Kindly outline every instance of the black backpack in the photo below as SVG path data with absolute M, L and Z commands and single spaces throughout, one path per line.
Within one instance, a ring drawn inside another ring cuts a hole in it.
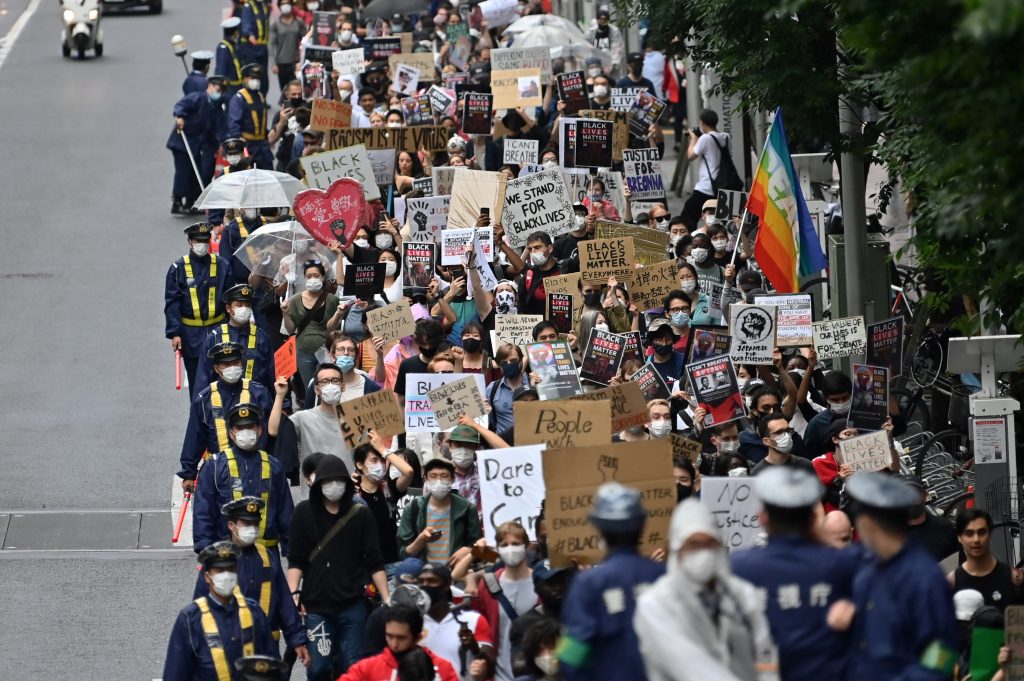
M 711 181 L 713 192 L 716 197 L 719 190 L 742 191 L 745 186 L 743 180 L 738 173 L 736 168 L 729 153 L 727 145 L 720 145 L 716 137 L 712 133 L 707 133 L 711 135 L 712 141 L 718 148 L 720 152 L 720 157 L 719 172 L 717 177 L 711 177 Z M 711 176 L 711 170 L 706 157 L 704 157 L 704 161 L 705 165 L 708 169 L 709 176 Z

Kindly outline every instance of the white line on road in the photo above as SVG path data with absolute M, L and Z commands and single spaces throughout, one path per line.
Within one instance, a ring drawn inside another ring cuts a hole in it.
M 2 67 L 20 34 L 41 3 L 41 0 L 31 0 L 30 4 L 26 8 L 19 17 L 6 36 L 0 39 L 0 69 Z

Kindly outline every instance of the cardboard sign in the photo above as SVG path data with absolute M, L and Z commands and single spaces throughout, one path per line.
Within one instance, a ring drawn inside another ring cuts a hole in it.
M 625 150 L 629 147 L 630 137 L 630 127 L 631 113 L 612 110 L 581 109 L 577 115 L 582 118 L 597 119 L 613 122 L 613 148 L 612 155 L 614 162 L 623 161 Z
M 1004 632 L 1005 640 L 1005 646 L 1010 649 L 1010 660 L 1007 666 L 1006 678 L 1010 680 L 1024 679 L 1024 606 L 1014 605 L 1006 608 L 1004 612 L 1005 622 Z
M 741 217 L 746 207 L 748 196 L 747 192 L 719 189 L 717 193 L 717 205 L 715 217 L 720 221 L 727 221 L 734 217 Z
M 701 443 L 688 437 L 675 433 L 670 433 L 670 438 L 672 445 L 673 458 L 680 456 L 687 458 L 696 465 L 700 458 L 702 451 L 702 447 Z
M 697 327 L 690 325 L 691 332 L 688 347 L 688 362 L 692 362 L 729 355 L 732 338 L 725 327 Z M 721 332 L 713 330 L 719 328 Z
M 364 59 L 374 61 L 387 61 L 391 55 L 396 55 L 401 54 L 401 38 L 397 36 L 389 36 L 385 37 L 363 37 L 360 43 L 364 51 Z
M 381 438 L 388 438 L 405 432 L 404 416 L 393 391 L 389 389 L 383 389 L 339 404 L 339 419 L 343 425 L 342 431 L 345 437 L 347 448 L 353 449 L 368 440 L 367 435 L 372 428 Z
M 380 192 L 366 148 L 362 144 L 351 147 L 300 157 L 300 162 L 305 172 L 307 185 L 316 189 L 327 190 L 338 178 L 347 177 L 356 180 L 362 187 L 365 199 L 369 201 L 380 198 Z
M 536 402 L 522 401 L 513 402 L 516 444 L 544 444 L 550 449 L 560 449 L 607 444 L 611 442 L 611 415 L 610 402 L 606 401 L 586 403 L 567 400 Z
M 571 350 L 565 341 L 532 343 L 526 348 L 530 372 L 536 373 L 542 380 L 536 387 L 541 401 L 559 399 L 576 396 L 583 392 Z
M 892 462 L 891 446 L 887 432 L 880 430 L 856 437 L 840 441 L 839 450 L 836 454 L 837 462 L 841 465 L 846 464 L 852 466 L 855 472 L 872 472 L 881 470 L 890 466 Z
M 625 180 L 631 194 L 631 200 L 644 201 L 665 202 L 664 181 L 659 153 L 656 148 L 645 148 L 643 149 L 626 149 L 623 153 L 624 172 Z
M 494 101 L 494 95 L 488 93 L 466 92 L 463 96 L 462 127 L 462 133 L 472 135 L 491 135 Z
M 759 516 L 762 506 L 753 489 L 753 479 L 749 477 L 710 477 L 704 476 L 701 485 L 701 502 L 714 514 L 721 532 L 723 545 L 730 551 L 754 547 L 761 531 Z
M 475 226 L 482 208 L 489 209 L 492 223 L 504 223 L 502 217 L 505 200 L 506 180 L 504 174 L 484 171 L 467 171 L 455 174 L 452 188 L 448 227 L 453 228 L 466 228 Z
M 438 196 L 446 196 L 450 198 L 452 188 L 454 183 L 454 177 L 460 172 L 473 172 L 469 170 L 461 167 L 433 167 L 431 171 L 431 177 L 433 181 L 433 195 Z
M 297 369 L 296 350 L 296 340 L 295 336 L 291 336 L 274 352 L 274 362 L 275 378 L 280 377 L 289 378 L 296 373 Z
M 399 67 L 404 66 L 417 70 L 418 83 L 432 83 L 436 81 L 434 56 L 432 52 L 412 53 L 414 52 L 403 52 L 403 53 L 391 55 L 388 58 L 389 69 L 392 74 L 397 74 Z
M 401 110 L 406 124 L 411 126 L 433 124 L 434 122 L 434 115 L 431 106 L 429 97 L 425 94 L 422 95 L 405 97 L 401 102 Z
M 373 171 L 374 178 L 374 182 L 378 187 L 391 185 L 394 180 L 395 170 L 396 154 L 391 150 L 368 150 L 367 155 Z
M 410 198 L 406 200 L 406 222 L 410 230 L 410 240 L 421 242 L 435 242 L 439 237 L 442 229 L 447 222 L 450 206 L 450 196 L 433 196 L 422 198 Z
M 441 236 L 442 240 L 441 245 L 441 264 L 444 266 L 458 265 L 463 264 L 463 258 L 466 254 L 472 242 L 475 228 L 467 228 L 465 229 L 446 229 L 442 231 Z
M 405 400 L 405 424 L 407 433 L 414 433 L 418 432 L 435 433 L 440 430 L 429 395 L 432 390 L 467 377 L 475 381 L 478 393 L 482 395 L 485 387 L 483 374 L 457 374 L 411 374 L 407 376 Z
M 628 287 L 632 285 L 635 259 L 633 240 L 629 237 L 586 240 L 579 243 L 580 267 L 584 284 L 606 284 L 609 277 L 614 277 L 621 283 Z
M 521 107 L 533 107 L 542 105 L 542 75 L 540 69 L 496 70 L 492 70 L 490 85 L 494 97 L 493 106 L 497 109 L 513 109 Z
M 643 365 L 640 369 L 630 376 L 629 380 L 638 384 L 644 396 L 645 401 L 649 402 L 655 399 L 669 399 L 670 392 L 668 387 L 658 371 L 649 363 Z
M 677 277 L 678 266 L 676 260 L 668 260 L 633 271 L 633 283 L 629 289 L 630 299 L 640 312 L 663 307 L 664 298 L 672 291 L 679 288 L 679 281 Z
M 632 117 L 630 123 L 631 134 L 636 138 L 646 139 L 650 126 L 655 125 L 666 107 L 666 103 L 652 95 L 645 89 L 642 89 L 637 93 L 630 110 Z
M 642 425 L 647 422 L 649 416 L 646 402 L 640 387 L 634 382 L 630 381 L 576 396 L 572 399 L 594 401 L 607 400 L 611 403 L 613 432 L 619 432 L 631 426 Z
M 327 47 L 334 41 L 335 36 L 336 20 L 339 13 L 331 12 L 313 11 L 312 31 L 312 44 L 316 46 Z
M 441 430 L 447 430 L 455 427 L 458 423 L 460 416 L 464 415 L 475 418 L 485 415 L 486 411 L 481 393 L 474 378 L 470 377 L 465 377 L 458 380 L 447 382 L 429 391 L 428 396 L 435 413 L 438 426 Z
M 505 522 L 517 521 L 525 528 L 531 540 L 537 538 L 536 526 L 545 494 L 545 489 L 542 468 L 542 445 L 531 445 L 492 450 L 482 450 L 477 452 L 477 462 L 484 533 L 490 546 L 496 545 L 496 529 Z
M 367 326 L 371 334 L 387 341 L 399 339 L 413 335 L 415 331 L 415 324 L 409 303 L 403 299 L 386 307 L 371 309 L 366 312 Z
M 559 334 L 570 334 L 573 330 L 573 302 L 574 298 L 572 295 L 563 293 L 547 292 L 547 318 L 555 327 Z
M 601 560 L 604 552 L 599 531 L 588 519 L 597 489 L 605 482 L 616 482 L 637 489 L 641 492 L 647 517 L 639 550 L 644 556 L 667 545 L 669 520 L 677 502 L 672 474 L 671 449 L 668 439 L 632 443 L 620 443 L 544 451 L 542 457 L 546 496 L 545 511 L 549 554 L 553 566 L 570 566 L 574 560 L 584 563 L 595 563 Z
M 344 50 L 339 49 L 332 54 L 332 66 L 334 71 L 337 71 L 341 75 L 361 74 L 365 72 L 365 53 L 362 47 Z
M 403 258 L 402 273 L 404 289 L 403 293 L 408 296 L 424 294 L 434 277 L 436 258 L 436 245 L 432 242 L 403 241 Z
M 699 407 L 704 409 L 706 413 L 704 426 L 707 428 L 741 418 L 746 415 L 746 409 L 740 393 L 732 361 L 727 355 L 689 364 L 686 369 L 692 393 Z
M 787 295 L 756 295 L 754 301 L 758 305 L 776 306 L 776 319 L 777 327 L 776 342 L 778 346 L 811 346 L 813 339 L 812 329 L 813 315 L 811 294 L 789 294 Z
M 612 87 L 610 94 L 610 104 L 611 110 L 619 112 L 626 112 L 630 111 L 638 93 L 646 91 L 645 87 L 628 87 L 626 88 Z
M 851 405 L 846 425 L 863 431 L 883 429 L 889 415 L 889 377 L 887 368 L 854 363 L 851 368 L 854 376 Z
M 886 366 L 889 370 L 891 378 L 902 376 L 904 328 L 904 319 L 899 316 L 873 324 L 867 326 L 867 344 L 866 357 L 867 363 L 876 366 Z
M 351 123 L 352 108 L 350 104 L 321 98 L 317 98 L 313 100 L 309 126 L 314 130 L 326 133 L 333 129 L 349 128 Z
M 590 106 L 590 102 L 586 84 L 586 75 L 581 71 L 563 73 L 556 76 L 556 81 L 559 98 L 565 105 L 562 115 L 573 117 L 577 115 L 581 110 L 586 109 Z
M 565 293 L 574 296 L 574 299 L 583 297 L 579 290 L 580 273 L 569 273 L 571 274 L 557 275 L 545 277 L 544 284 L 546 292 Z
M 488 27 L 495 28 L 505 26 L 518 20 L 520 17 L 518 10 L 518 0 L 485 0 L 479 4 L 483 19 L 486 20 Z
M 863 316 L 852 317 L 825 321 L 813 322 L 813 343 L 819 361 L 836 358 L 861 355 L 865 353 L 866 345 L 866 332 Z
M 503 164 L 513 164 L 518 165 L 533 164 L 537 162 L 538 158 L 538 151 L 539 141 L 530 139 L 521 139 L 505 138 L 503 141 Z
M 648 266 L 665 261 L 668 256 L 670 237 L 669 233 L 656 229 L 599 219 L 596 224 L 595 231 L 595 239 L 608 239 L 628 237 L 633 240 L 635 262 Z
M 503 214 L 501 219 L 510 247 L 517 249 L 525 247 L 530 234 L 539 230 L 547 233 L 553 238 L 575 229 L 575 214 L 570 196 L 560 172 L 556 167 L 509 181 L 505 189 Z
M 603 120 L 579 118 L 576 127 L 576 141 L 574 163 L 575 167 L 598 168 L 610 168 L 613 163 L 612 147 L 613 133 L 613 123 Z
M 448 130 L 443 126 L 424 125 L 400 128 L 353 128 L 337 130 L 332 129 L 325 138 L 325 144 L 327 149 L 338 149 L 362 144 L 369 149 L 393 149 L 416 153 L 422 148 L 431 152 L 445 150 L 449 136 Z
M 369 263 L 349 263 L 345 268 L 343 289 L 345 295 L 354 296 L 361 300 L 370 300 L 375 295 L 383 292 L 384 288 L 385 272 L 386 263 L 380 262 L 373 262 Z
M 608 385 L 616 375 L 621 364 L 624 347 L 624 338 L 614 333 L 593 328 L 586 343 L 582 359 L 580 378 L 602 385 Z
M 326 191 L 315 189 L 304 190 L 298 193 L 293 204 L 294 213 L 299 223 L 305 228 L 307 232 L 321 243 L 327 245 L 334 240 L 340 241 L 343 247 L 349 245 L 363 222 L 366 209 L 365 190 L 358 180 L 347 177 L 343 177 L 334 181 Z
M 542 85 L 549 85 L 551 78 L 551 48 L 547 46 L 537 46 L 539 47 L 491 49 L 490 56 L 492 71 L 502 72 L 520 70 L 539 70 Z
M 775 347 L 776 322 L 775 320 L 776 310 L 775 306 L 766 306 L 735 304 L 731 308 L 730 330 L 733 338 L 730 355 L 735 363 L 742 364 L 773 364 L 773 351 Z
M 523 347 L 532 342 L 532 328 L 543 319 L 543 315 L 511 314 L 495 315 L 495 328 L 492 334 L 492 347 L 496 354 L 501 345 L 510 344 Z
M 432 110 L 441 115 L 450 115 L 454 114 L 457 98 L 454 90 L 440 87 L 433 85 L 426 93 L 429 99 Z

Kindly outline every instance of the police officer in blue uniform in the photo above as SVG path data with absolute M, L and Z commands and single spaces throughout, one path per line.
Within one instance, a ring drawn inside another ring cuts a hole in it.
M 189 493 L 193 490 L 199 464 L 205 453 L 217 453 L 225 450 L 231 445 L 226 417 L 230 409 L 239 403 L 252 403 L 259 407 L 261 414 L 261 427 L 257 447 L 264 450 L 267 446 L 266 417 L 272 405 L 267 389 L 257 382 L 244 378 L 243 347 L 237 343 L 230 342 L 219 344 L 210 350 L 209 355 L 218 379 L 197 393 L 191 404 L 189 419 L 180 457 L 180 469 L 177 474 L 182 480 L 183 489 Z
M 230 442 L 227 448 L 206 460 L 200 471 L 195 494 L 193 514 L 193 542 L 197 553 L 213 542 L 231 538 L 227 522 L 220 510 L 225 503 L 246 496 L 254 496 L 263 500 L 265 507 L 257 541 L 262 546 L 276 548 L 280 539 L 284 551 L 294 507 L 284 470 L 279 460 L 258 448 L 264 425 L 263 413 L 255 404 L 239 403 L 230 409 L 227 416 Z
M 283 678 L 289 678 L 285 674 L 290 671 L 290 665 L 280 660 L 266 656 L 253 655 L 236 660 L 235 667 L 246 681 L 279 681 Z
M 840 550 L 824 546 L 816 540 L 818 521 L 815 511 L 825 491 L 816 476 L 797 468 L 774 465 L 753 479 L 753 489 L 765 507 L 760 520 L 768 535 L 768 545 L 731 553 L 732 572 L 758 587 L 765 600 L 766 614 L 774 641 L 778 647 L 781 677 L 787 681 L 817 681 L 823 679 L 843 679 L 850 636 L 827 627 L 826 620 L 829 609 L 835 601 L 851 598 L 853 580 L 865 557 L 858 546 Z
M 227 223 L 223 232 L 221 250 L 226 254 L 232 254 L 232 270 L 236 283 L 247 283 L 250 270 L 238 257 L 233 255 L 241 245 L 244 240 L 260 227 L 272 221 L 262 214 L 259 208 L 242 208 L 235 212 L 235 218 Z M 253 260 L 257 255 L 252 252 Z
M 259 76 L 261 83 L 259 90 L 265 97 L 269 89 L 268 58 L 269 28 L 269 11 L 267 3 L 262 0 L 246 0 L 241 9 L 241 31 L 242 37 L 239 49 L 239 56 L 243 63 L 256 63 L 262 67 Z
M 216 48 L 214 73 L 225 78 L 225 100 L 229 102 L 242 85 L 242 62 L 238 53 L 241 19 L 237 17 L 229 17 L 220 23 L 224 36 Z
M 175 169 L 172 192 L 172 214 L 197 213 L 191 206 L 201 191 L 188 151 L 192 153 L 204 186 L 210 183 L 213 177 L 216 155 L 226 127 L 226 118 L 221 101 L 224 79 L 211 75 L 203 91 L 187 94 L 176 103 L 173 112 L 175 119 L 175 127 L 170 134 L 165 146 L 172 152 Z
M 209 51 L 196 51 L 191 54 L 192 64 L 192 69 L 183 82 L 182 87 L 183 96 L 196 92 L 204 92 L 207 88 L 208 81 L 207 76 L 209 70 L 210 64 L 214 57 L 213 53 Z
M 274 351 L 268 334 L 256 325 L 254 318 L 254 288 L 246 284 L 238 284 L 228 289 L 222 296 L 226 317 L 225 322 L 209 330 L 204 349 L 199 362 L 196 380 L 197 388 L 202 389 L 216 378 L 208 353 L 218 344 L 226 342 L 235 342 L 243 347 L 243 377 L 257 382 L 265 386 L 272 385 L 276 379 L 274 372 L 273 355 Z
M 215 171 L 214 178 L 243 170 L 251 169 L 254 165 L 252 157 L 245 156 L 245 142 L 240 138 L 231 138 L 223 141 L 221 146 L 224 158 L 227 162 L 228 166 L 218 166 Z M 212 209 L 207 212 L 207 218 L 210 223 L 216 225 L 222 225 L 225 214 L 225 209 Z M 236 280 L 241 282 L 246 280 L 239 280 L 236 275 Z
M 559 670 L 567 681 L 601 680 L 618 681 L 625 679 L 641 681 L 645 678 L 644 667 L 633 625 L 637 593 L 653 583 L 664 574 L 664 566 L 639 555 L 637 548 L 640 542 L 646 518 L 639 491 L 614 482 L 602 484 L 597 493 L 589 519 L 599 530 L 607 546 L 608 554 L 603 563 L 590 570 L 580 572 L 572 582 L 562 608 L 563 635 L 558 648 Z M 564 553 L 570 552 L 551 547 L 552 551 Z
M 202 578 L 209 588 L 209 594 L 198 598 L 180 611 L 171 631 L 162 678 L 166 681 L 240 681 L 244 678 L 234 666 L 235 661 L 245 656 L 262 655 L 279 659 L 278 645 L 272 635 L 271 625 L 257 602 L 245 597 L 237 587 L 237 569 L 240 551 L 232 542 L 219 542 L 210 546 L 198 556 L 203 570 Z
M 265 505 L 262 500 L 253 496 L 243 496 L 221 506 L 221 512 L 226 519 L 231 541 L 240 551 L 237 567 L 238 587 L 246 597 L 256 601 L 268 619 L 276 639 L 279 632 L 283 633 L 287 646 L 295 650 L 296 656 L 304 665 L 308 662 L 307 638 L 288 585 L 278 553 L 259 544 L 258 536 Z M 197 582 L 193 598 L 207 595 L 210 589 L 201 575 Z
M 165 337 L 171 341 L 172 350 L 180 350 L 188 378 L 190 398 L 194 396 L 197 392 L 195 384 L 199 354 L 204 348 L 206 334 L 209 328 L 223 322 L 224 314 L 218 307 L 218 302 L 230 284 L 230 261 L 209 252 L 213 228 L 209 223 L 199 222 L 191 225 L 184 230 L 190 249 L 190 253 L 172 263 L 166 276 L 165 285 Z
M 905 481 L 878 473 L 856 473 L 846 482 L 845 491 L 853 501 L 852 509 L 859 538 L 874 556 L 859 572 L 854 580 L 853 603 L 842 601 L 834 605 L 829 616 L 830 624 L 839 630 L 849 625 L 852 616 L 853 630 L 847 681 L 938 681 L 950 678 L 957 656 L 958 629 L 953 607 L 951 588 L 934 559 L 909 533 L 908 510 L 919 503 L 919 492 Z
M 245 141 L 249 155 L 253 157 L 256 167 L 265 170 L 273 170 L 273 157 L 270 145 L 276 141 L 279 135 L 277 127 L 268 134 L 267 125 L 267 106 L 266 101 L 260 89 L 263 70 L 259 64 L 249 63 L 242 67 L 243 87 L 231 99 L 228 105 L 228 137 L 240 137 Z

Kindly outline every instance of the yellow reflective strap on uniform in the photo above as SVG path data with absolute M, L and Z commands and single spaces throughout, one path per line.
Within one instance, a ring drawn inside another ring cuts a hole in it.
M 205 597 L 200 597 L 194 601 L 201 612 L 201 624 L 211 655 L 217 675 L 218 681 L 231 681 L 231 675 L 226 653 L 224 649 L 216 623 Z M 246 613 L 250 621 L 251 628 L 251 614 L 246 606 Z
M 259 3 L 263 11 L 261 17 L 260 13 L 255 11 L 257 28 L 257 42 L 261 45 L 265 45 L 268 43 L 267 34 L 268 11 L 265 3 Z
M 250 321 L 250 330 L 247 348 L 249 350 L 250 358 L 246 361 L 245 376 L 245 380 L 251 380 L 254 372 L 254 358 L 256 346 L 257 334 L 257 327 Z
M 261 583 L 259 603 L 262 610 L 269 617 L 270 615 L 271 595 L 272 579 L 265 579 Z M 259 544 L 256 544 L 255 547 L 261 559 L 264 569 L 267 570 L 270 566 L 270 562 L 269 555 L 266 548 Z
M 182 318 L 182 323 L 187 326 L 206 326 L 218 322 L 223 319 L 223 314 L 214 314 L 216 307 L 216 292 L 217 256 L 211 254 L 210 278 L 213 279 L 213 285 L 208 288 L 209 297 L 208 302 L 207 318 L 203 318 L 199 302 L 198 291 L 189 255 L 184 256 L 183 260 L 186 277 L 186 283 L 189 287 L 190 300 L 192 309 L 193 319 Z M 187 281 L 193 281 L 190 286 Z
M 264 511 L 261 516 L 259 531 L 259 537 L 265 544 L 266 540 L 266 534 L 267 520 L 270 513 L 270 501 L 269 497 L 271 470 L 269 456 L 266 452 L 261 450 L 260 452 L 261 462 L 261 480 L 263 484 L 264 491 L 262 491 L 260 496 L 264 504 Z
M 225 343 L 230 342 L 229 327 L 228 323 L 221 326 L 221 343 Z
M 183 259 L 186 278 L 186 284 L 189 288 L 190 298 L 193 316 L 196 320 L 201 320 L 201 313 L 199 304 L 197 288 L 195 286 L 194 274 L 189 255 L 185 255 Z M 193 283 L 189 284 L 190 280 Z
M 239 619 L 243 643 L 242 650 L 242 656 L 247 657 L 255 654 L 254 638 L 253 631 L 253 620 L 252 615 L 245 598 L 240 589 L 236 586 L 234 593 L 239 609 Z
M 218 451 L 223 451 L 227 449 L 229 445 L 227 428 L 223 412 L 223 401 L 219 392 L 219 385 L 216 381 L 211 384 L 211 409 L 214 420 L 214 426 L 217 439 Z
M 218 259 L 215 254 L 211 254 L 210 278 L 211 282 L 208 286 L 208 298 L 207 321 L 211 322 L 216 314 L 217 295 L 217 263 Z
M 228 40 L 222 40 L 220 43 L 226 47 L 232 59 L 235 69 L 236 79 L 227 80 L 227 84 L 234 86 L 241 85 L 242 81 L 241 76 L 241 66 L 234 49 L 233 45 Z
M 249 233 L 243 221 L 239 220 L 239 230 L 241 238 L 249 238 Z
M 253 133 L 247 137 L 243 132 L 243 138 L 253 141 L 261 141 L 264 139 L 266 132 L 265 124 L 261 126 L 261 117 L 265 117 L 265 109 L 262 111 L 258 111 L 254 103 L 254 99 L 248 89 L 239 90 L 249 107 L 253 125 Z
M 241 484 L 235 486 L 235 481 L 239 481 L 240 479 L 237 463 L 232 449 L 229 447 L 224 450 L 229 472 L 232 497 L 233 501 L 242 498 L 243 494 Z
M 242 384 L 242 390 L 240 396 L 239 403 L 251 403 L 249 388 L 250 379 L 244 378 Z

